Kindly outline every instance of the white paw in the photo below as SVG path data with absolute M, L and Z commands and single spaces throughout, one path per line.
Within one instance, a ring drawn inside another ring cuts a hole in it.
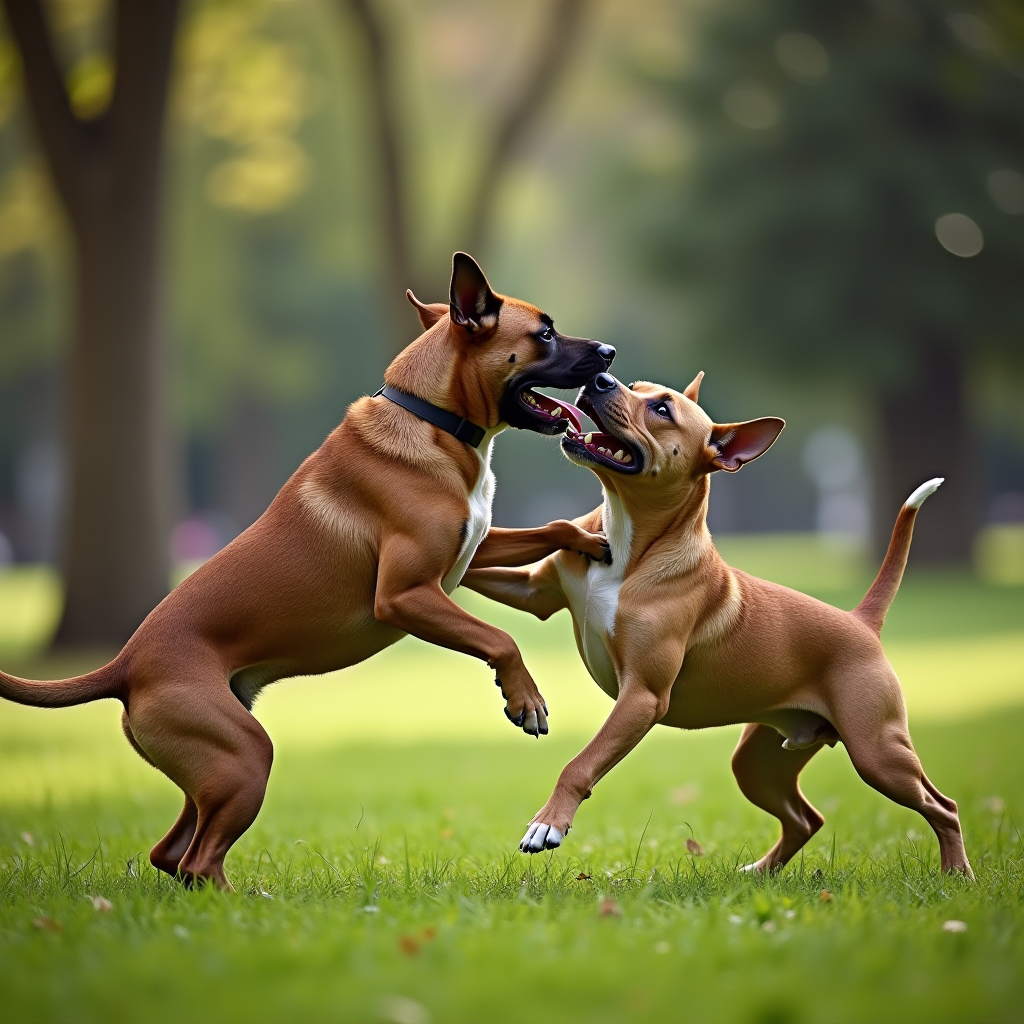
M 760 871 L 759 862 L 755 862 L 740 867 L 738 871 L 746 873 L 756 873 Z
M 540 822 L 536 822 L 531 824 L 519 845 L 521 852 L 533 854 L 544 850 L 559 847 L 565 835 L 556 828 Z

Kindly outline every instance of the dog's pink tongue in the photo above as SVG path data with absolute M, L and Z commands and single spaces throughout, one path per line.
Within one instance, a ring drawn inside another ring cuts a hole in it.
M 580 409 L 566 402 L 560 402 L 563 412 L 569 420 L 572 427 L 578 434 L 581 430 L 582 419 L 584 415 Z

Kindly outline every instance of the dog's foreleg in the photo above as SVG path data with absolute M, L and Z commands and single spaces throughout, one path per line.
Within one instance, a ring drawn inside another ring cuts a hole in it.
M 567 606 L 567 600 L 559 581 L 557 570 L 550 557 L 532 570 L 494 568 L 469 570 L 463 578 L 462 585 L 492 600 L 534 615 L 544 621 L 557 611 Z
M 441 581 L 447 568 L 434 552 L 425 548 L 411 537 L 393 536 L 382 545 L 374 604 L 374 616 L 380 621 L 426 641 L 481 659 L 494 669 L 506 703 L 505 712 L 511 723 L 536 736 L 548 733 L 546 705 L 532 677 L 526 668 L 519 649 L 509 634 L 480 620 L 454 603 L 442 590 Z
M 610 548 L 603 533 L 591 533 L 572 521 L 560 520 L 535 529 L 514 529 L 492 528 L 479 546 L 470 564 L 471 569 L 529 565 L 560 550 L 568 550 L 610 564 Z
M 662 694 L 655 693 L 645 685 L 627 682 L 622 687 L 611 714 L 593 739 L 562 771 L 552 795 L 534 818 L 520 844 L 521 852 L 534 853 L 558 846 L 569 829 L 580 803 L 589 797 L 596 783 L 631 751 L 665 714 L 668 708 L 668 689 Z

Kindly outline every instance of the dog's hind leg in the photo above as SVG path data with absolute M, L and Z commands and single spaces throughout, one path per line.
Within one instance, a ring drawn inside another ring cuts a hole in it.
M 941 867 L 944 872 L 959 872 L 970 878 L 974 876 L 965 851 L 956 802 L 939 792 L 925 774 L 905 726 L 899 722 L 888 722 L 879 729 L 865 729 L 860 722 L 854 734 L 841 734 L 855 768 L 864 781 L 894 802 L 917 811 L 924 817 L 935 833 L 939 844 Z
M 221 888 L 232 889 L 224 871 L 224 859 L 229 849 L 254 821 L 262 804 L 273 758 L 272 742 L 258 722 L 235 697 L 225 682 L 221 685 L 191 687 L 167 686 L 139 695 L 130 706 L 131 731 L 149 759 L 183 789 L 189 798 L 176 824 L 152 852 L 153 863 L 164 870 L 174 870 L 187 884 L 210 881 Z
M 177 820 L 162 840 L 153 847 L 150 854 L 150 862 L 154 867 L 171 875 L 177 875 L 179 862 L 188 848 L 195 833 L 198 817 L 198 813 L 195 803 L 189 795 L 185 793 L 184 806 Z M 142 758 L 154 767 L 158 767 L 147 754 L 136 739 L 132 731 L 128 713 L 126 709 L 122 714 L 122 729 L 130 744 Z
M 195 803 L 189 795 L 185 794 L 184 806 L 176 821 L 169 831 L 152 849 L 150 855 L 151 865 L 173 876 L 179 875 L 179 866 L 194 837 L 198 821 L 198 810 Z
M 806 799 L 799 788 L 798 777 L 803 768 L 825 742 L 821 741 L 796 749 L 783 749 L 783 737 L 772 727 L 761 724 L 747 724 L 732 758 L 732 769 L 740 789 L 750 801 L 780 820 L 783 832 L 778 842 L 758 861 L 746 866 L 745 870 L 774 873 L 782 868 L 822 826 L 824 818 Z
M 884 659 L 876 664 L 849 671 L 831 681 L 833 721 L 855 768 L 864 781 L 894 802 L 919 812 L 933 829 L 938 839 L 942 871 L 959 872 L 974 878 L 965 851 L 956 803 L 939 792 L 925 775 L 909 734 L 902 691 L 893 668 Z
M 230 748 L 206 749 L 207 770 L 193 791 L 198 810 L 198 819 L 194 836 L 179 865 L 179 872 L 185 880 L 209 880 L 224 890 L 232 888 L 224 872 L 224 859 L 230 848 L 254 821 L 262 805 L 273 760 L 273 748 L 269 737 L 256 720 L 236 702 Z

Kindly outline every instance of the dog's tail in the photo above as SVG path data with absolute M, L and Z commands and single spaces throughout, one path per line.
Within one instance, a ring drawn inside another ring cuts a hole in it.
M 120 698 L 124 691 L 124 667 L 120 659 L 116 659 L 108 664 L 92 672 L 68 679 L 49 681 L 26 680 L 0 672 L 0 697 L 13 702 L 29 706 L 55 708 L 74 706 L 104 698 Z
M 900 586 L 908 558 L 917 512 L 926 499 L 934 493 L 943 482 L 945 478 L 933 478 L 916 488 L 899 511 L 887 551 L 877 577 L 853 613 L 880 635 L 886 614 Z

